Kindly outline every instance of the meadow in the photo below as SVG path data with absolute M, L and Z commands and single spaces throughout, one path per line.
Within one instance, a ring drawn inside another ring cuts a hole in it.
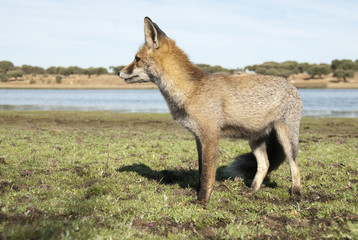
M 338 119 L 304 118 L 302 122 L 298 159 L 302 177 L 303 191 L 301 201 L 290 200 L 290 174 L 287 161 L 268 177 L 259 192 L 251 194 L 244 179 L 228 179 L 222 170 L 239 155 L 251 151 L 246 141 L 234 139 L 221 139 L 217 177 L 210 203 L 205 207 L 196 203 L 197 165 L 197 156 L 194 138 L 188 132 L 176 125 L 168 114 L 124 114 L 109 112 L 21 112 L 1 111 L 0 116 L 0 239 L 358 239 L 358 119 Z

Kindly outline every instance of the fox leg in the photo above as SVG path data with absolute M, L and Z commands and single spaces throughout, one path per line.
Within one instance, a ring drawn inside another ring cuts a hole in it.
M 300 196 L 301 192 L 301 181 L 300 174 L 296 157 L 297 157 L 298 138 L 298 136 L 296 140 L 291 138 L 292 133 L 290 133 L 289 128 L 283 123 L 276 123 L 275 126 L 276 131 L 280 142 L 283 147 L 283 148 L 288 159 L 291 173 L 292 181 L 292 195 L 293 197 L 298 196 Z
M 266 149 L 266 145 L 265 141 L 250 141 L 250 143 L 249 143 L 253 153 L 256 158 L 257 164 L 257 171 L 253 181 L 251 187 L 255 192 L 259 189 L 263 181 L 267 174 L 269 167 L 269 163 L 267 154 Z
M 213 187 L 214 181 L 215 183 L 216 167 L 217 157 L 218 153 L 219 137 L 214 137 L 210 136 L 212 137 L 207 137 L 200 139 L 200 143 L 198 149 L 202 149 L 201 158 L 199 155 L 199 169 L 200 179 L 199 183 L 200 189 L 198 193 L 198 200 L 203 204 L 208 203 Z M 200 152 L 197 153 L 200 154 Z
M 202 165 L 202 145 L 199 138 L 197 136 L 196 139 L 196 143 L 198 155 L 198 160 L 199 176 L 199 182 L 197 188 L 197 192 L 199 192 L 201 187 L 201 181 Z

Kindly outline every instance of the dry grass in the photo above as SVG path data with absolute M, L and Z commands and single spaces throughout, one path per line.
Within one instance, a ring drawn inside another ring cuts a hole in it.
M 297 87 L 300 88 L 358 88 L 358 73 L 355 73 L 354 77 L 352 78 L 348 78 L 348 82 L 344 83 L 343 81 L 339 81 L 336 77 L 333 76 L 333 73 L 321 77 L 323 78 L 321 79 L 317 78 L 313 79 L 311 79 L 309 74 L 299 74 L 290 76 L 288 79 L 292 83 Z
M 87 75 L 71 75 L 67 77 L 61 75 L 62 79 L 60 84 L 56 83 L 56 75 L 25 75 L 21 78 L 16 81 L 12 79 L 8 82 L 0 82 L 0 88 L 47 88 L 52 89 L 50 88 L 59 89 L 57 88 L 70 89 L 123 89 L 146 88 L 144 89 L 153 88 L 157 88 L 153 83 L 131 84 L 127 84 L 121 79 L 118 76 L 111 74 L 96 76 L 95 74 L 89 78 Z

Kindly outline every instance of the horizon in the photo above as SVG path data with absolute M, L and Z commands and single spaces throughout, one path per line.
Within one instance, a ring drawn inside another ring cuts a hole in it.
M 280 62 L 291 61 L 330 64 L 333 59 L 349 59 L 355 61 L 358 57 L 358 49 L 355 44 L 358 40 L 358 17 L 355 13 L 358 3 L 354 1 L 345 1 L 344 5 L 339 1 L 305 0 L 299 2 L 276 0 L 248 2 L 244 1 L 164 1 L 160 0 L 152 1 L 135 0 L 130 2 L 108 0 L 100 2 L 92 1 L 85 2 L 38 0 L 27 1 L 19 0 L 2 0 L 0 4 L 0 26 L 3 32 L 0 37 L 1 59 L 9 61 L 18 67 L 25 64 L 47 68 L 51 66 L 62 67 L 77 66 L 82 68 L 126 65 L 130 63 L 139 47 L 144 43 L 143 18 L 148 15 L 170 38 L 174 39 L 179 47 L 184 50 L 195 64 L 217 65 L 231 69 L 243 68 L 248 65 L 261 64 L 268 61 Z M 186 17 L 178 17 L 184 13 Z
M 42 68 L 46 71 L 50 68 L 54 67 L 57 68 L 66 68 L 77 67 L 83 70 L 91 68 L 103 68 L 108 69 L 106 70 L 110 72 L 113 70 L 114 72 L 112 73 L 115 73 L 115 69 L 110 70 L 112 69 L 110 68 L 120 67 L 120 66 L 124 67 L 127 65 L 119 65 L 117 66 L 111 65 L 107 67 L 105 66 L 96 66 L 82 67 L 77 65 L 63 66 L 54 66 L 44 67 L 35 65 L 27 64 L 17 65 L 10 61 L 9 62 L 13 63 L 15 67 L 20 67 L 20 68 L 25 65 L 28 65 L 34 67 L 38 67 Z M 266 61 L 268 62 L 259 63 L 251 65 L 248 65 L 241 68 L 226 68 L 220 65 L 212 65 L 204 63 L 193 63 L 196 65 L 209 65 L 209 67 L 217 67 L 215 66 L 223 67 L 225 71 L 226 70 L 234 71 L 237 70 L 243 70 L 247 72 L 248 70 L 244 68 L 255 65 L 261 65 L 265 63 L 271 62 L 275 61 Z M 292 60 L 287 60 L 289 61 L 280 62 L 274 62 L 276 63 L 281 64 L 287 62 L 296 62 L 299 64 L 304 64 L 308 62 L 299 62 Z M 332 59 L 331 62 L 335 60 L 351 60 L 354 64 L 354 62 L 358 62 L 358 58 L 356 59 Z M 331 63 L 308 63 L 311 65 L 318 64 L 316 65 L 322 64 L 326 64 L 331 65 Z M 0 58 L 0 62 L 5 61 L 9 61 L 7 60 L 1 60 Z

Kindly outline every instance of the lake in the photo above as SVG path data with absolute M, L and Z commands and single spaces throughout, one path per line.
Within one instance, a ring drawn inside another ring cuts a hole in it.
M 29 89 L 0 89 L 0 110 L 46 110 L 66 110 L 89 111 L 115 111 L 127 113 L 134 112 L 168 113 L 169 111 L 165 101 L 160 93 L 158 89 L 148 89 L 98 90 L 71 90 Z M 304 104 L 303 116 L 326 117 L 358 117 L 358 89 L 299 89 L 300 94 Z

